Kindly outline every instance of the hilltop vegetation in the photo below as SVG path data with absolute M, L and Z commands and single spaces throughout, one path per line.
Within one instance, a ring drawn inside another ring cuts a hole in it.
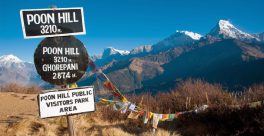
M 196 80 L 190 79 L 179 83 L 177 88 L 165 93 L 158 93 L 154 96 L 150 95 L 150 93 L 146 93 L 138 95 L 130 94 L 125 96 L 131 101 L 150 111 L 157 113 L 174 113 L 178 111 L 186 111 L 205 104 L 209 105 L 209 108 L 203 112 L 197 113 L 184 114 L 177 119 L 170 121 L 161 122 L 158 127 L 157 135 L 231 135 L 261 135 L 264 131 L 264 118 L 263 106 L 257 106 L 248 103 L 252 102 L 264 100 L 264 84 L 254 85 L 237 93 L 231 93 L 218 84 L 211 84 L 201 80 Z M 39 91 L 24 91 L 27 90 L 34 90 L 34 88 L 18 87 L 18 85 L 9 85 L 1 88 L 1 93 L 2 97 L 16 97 L 16 99 L 11 102 L 20 104 L 24 101 L 31 101 L 29 105 L 20 105 L 29 108 L 28 109 L 9 116 L 1 117 L 1 125 L 0 130 L 3 130 L 1 135 L 60 135 L 58 136 L 67 135 L 67 129 L 66 118 L 62 117 L 46 119 L 39 119 L 38 114 L 36 96 L 35 94 L 23 94 L 37 92 Z M 77 115 L 74 116 L 75 126 L 77 135 L 113 135 L 117 136 L 144 135 L 152 135 L 152 130 L 151 123 L 143 124 L 142 117 L 136 120 L 128 119 L 127 117 L 129 113 L 122 114 L 118 111 L 114 111 L 112 107 L 97 103 L 97 112 Z M 6 93 L 10 91 L 18 92 L 16 93 Z M 36 108 L 33 110 L 28 110 L 31 108 Z

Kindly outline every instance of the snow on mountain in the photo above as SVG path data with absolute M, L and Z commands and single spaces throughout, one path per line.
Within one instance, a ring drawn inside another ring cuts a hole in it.
M 135 48 L 130 51 L 116 49 L 112 47 L 105 48 L 102 54 L 91 56 L 91 59 L 94 61 L 99 61 L 103 62 L 103 60 L 107 60 L 107 63 L 110 59 L 114 59 L 118 60 L 122 58 L 123 57 L 129 58 L 130 56 L 128 55 L 133 55 L 133 56 L 138 54 L 142 55 L 142 53 L 146 53 L 154 51 L 155 52 L 157 52 L 168 49 L 169 48 L 178 46 L 191 44 L 198 40 L 202 37 L 200 34 L 188 31 L 181 31 L 177 30 L 174 34 L 167 38 L 152 46 L 150 45 L 146 45 L 140 46 Z
M 0 57 L 0 62 L 16 62 L 14 63 L 24 62 L 21 60 L 17 57 L 12 54 L 8 55 L 4 55 Z
M 9 55 L 4 55 L 0 57 L 0 67 L 15 68 L 20 68 L 20 69 L 25 67 L 26 64 L 24 63 L 27 63 L 21 60 L 17 57 L 11 54 Z
M 0 57 L 0 84 L 9 83 L 14 83 L 28 84 L 32 78 L 35 78 L 37 74 L 35 69 L 34 64 L 27 62 L 23 61 L 17 57 L 11 54 L 12 55 L 4 55 Z
M 220 40 L 225 39 L 238 39 L 244 41 L 263 41 L 264 37 L 264 33 L 258 34 L 253 35 L 242 31 L 237 28 L 227 20 L 219 20 L 219 21 L 215 27 L 204 37 L 200 34 L 194 32 L 188 31 L 178 30 L 174 33 L 168 37 L 164 39 L 153 45 L 146 45 L 134 48 L 131 51 L 119 50 L 112 47 L 105 48 L 102 54 L 92 56 L 91 58 L 95 61 L 100 60 L 102 64 L 106 63 L 112 60 L 120 60 L 126 58 L 134 57 L 137 55 L 141 56 L 145 54 L 141 54 L 143 53 L 158 53 L 164 51 L 165 51 L 171 48 L 180 47 L 188 45 L 192 45 L 200 41 L 201 38 L 206 39 L 210 37 L 212 38 L 212 42 L 214 42 L 214 39 Z
M 128 58 L 139 54 L 140 55 L 144 54 L 142 53 L 147 53 L 151 51 L 152 50 L 152 46 L 150 45 L 142 45 L 144 46 L 140 46 L 133 49 L 131 51 L 123 50 L 116 49 L 112 47 L 105 48 L 103 52 L 103 53 L 96 55 L 91 56 L 91 60 L 95 61 L 98 65 L 103 64 L 108 62 L 112 60 L 119 60 L 124 58 Z
M 24 71 L 29 70 L 26 68 L 31 67 L 35 66 L 34 65 L 34 64 L 27 62 L 23 61 L 16 56 L 15 56 L 11 54 L 10 55 L 6 55 L 0 56 L 0 67 L 4 67 L 10 69 L 10 71 L 15 71 L 19 70 L 20 71 Z
M 200 34 L 188 31 L 182 31 L 176 30 L 176 33 L 181 33 L 186 35 L 190 37 L 195 40 L 198 40 L 203 36 L 201 35 Z
M 0 57 L 0 64 L 9 65 L 12 63 L 18 63 L 16 64 L 21 63 L 22 63 L 24 62 L 17 57 L 11 54 L 9 55 L 4 55 Z
M 104 49 L 102 56 L 102 58 L 104 58 L 114 55 L 122 55 L 120 56 L 128 55 L 130 52 L 126 50 L 119 50 L 112 47 L 107 47 L 109 48 Z
M 130 51 L 130 54 L 134 55 L 137 54 L 150 52 L 152 49 L 151 45 L 143 45 L 145 46 L 140 46 L 135 48 Z
M 249 41 L 253 40 L 260 41 L 259 38 L 256 37 L 252 35 L 242 31 L 237 28 L 232 24 L 229 21 L 225 20 L 220 20 L 217 24 L 208 34 L 209 35 L 217 38 L 230 39 L 238 39 L 244 41 Z
M 188 31 L 181 31 L 177 30 L 175 33 L 161 41 L 156 44 L 155 43 L 152 47 L 152 51 L 154 52 L 158 52 L 171 48 L 180 46 L 189 45 L 194 43 L 198 41 L 202 36 L 200 34 Z

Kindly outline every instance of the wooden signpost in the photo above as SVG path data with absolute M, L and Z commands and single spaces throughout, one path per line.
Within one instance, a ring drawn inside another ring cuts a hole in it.
M 75 136 L 73 121 L 71 115 L 95 111 L 94 95 L 94 91 L 92 86 L 71 89 L 67 86 L 72 83 L 76 83 L 85 73 L 89 63 L 87 51 L 83 43 L 71 35 L 80 35 L 86 33 L 85 28 L 84 21 L 83 8 L 56 8 L 50 9 L 31 9 L 21 10 L 20 12 L 23 34 L 25 39 L 33 38 L 46 37 L 37 47 L 34 54 L 34 62 L 38 73 L 44 81 L 48 82 L 54 85 L 60 85 L 62 89 L 38 95 L 39 110 L 40 118 L 44 118 L 62 116 L 67 116 L 67 120 L 69 133 L 70 136 Z

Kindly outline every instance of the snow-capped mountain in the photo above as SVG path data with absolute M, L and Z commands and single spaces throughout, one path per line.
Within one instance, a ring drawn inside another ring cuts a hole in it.
M 105 48 L 102 54 L 96 55 L 91 56 L 91 59 L 96 62 L 97 65 L 100 66 L 101 66 L 112 61 L 113 60 L 119 60 L 125 58 L 129 56 L 130 52 L 126 50 L 122 50 L 116 49 L 112 47 L 107 47 L 109 48 Z
M 135 48 L 130 51 L 130 53 L 131 55 L 143 53 L 147 53 L 151 51 L 152 50 L 152 46 L 150 45 L 143 45 L 145 46 L 140 46 Z
M 185 35 L 190 37 L 191 38 L 195 40 L 198 40 L 203 36 L 201 35 L 200 34 L 189 31 L 182 31 L 176 30 L 176 33 L 180 33 L 185 34 Z
M 140 46 L 133 49 L 131 51 L 123 50 L 116 49 L 112 47 L 105 48 L 102 54 L 95 55 L 91 56 L 91 59 L 96 62 L 96 64 L 100 66 L 110 62 L 113 60 L 118 60 L 127 59 L 133 57 L 137 57 L 138 55 L 142 55 L 141 56 L 152 51 L 152 46 L 150 45 L 143 45 L 145 46 Z
M 34 64 L 20 60 L 19 58 L 11 54 L 12 55 L 5 55 L 0 57 L 0 84 L 10 83 L 29 84 L 30 84 L 33 79 L 36 78 L 37 74 L 35 69 Z
M 151 46 L 142 46 L 131 50 L 129 55 L 110 57 L 106 59 L 102 59 L 96 62 L 97 64 L 101 64 L 102 68 L 107 74 L 111 80 L 116 83 L 119 89 L 123 91 L 147 91 L 151 90 L 152 92 L 164 90 L 165 91 L 173 89 L 178 82 L 189 78 L 196 78 L 205 80 L 214 83 L 222 83 L 226 88 L 240 89 L 256 83 L 262 83 L 264 80 L 263 74 L 264 62 L 264 43 L 259 42 L 263 37 L 264 34 L 250 34 L 242 31 L 237 28 L 228 21 L 224 20 L 220 20 L 214 28 L 207 35 L 203 37 L 199 34 L 188 31 L 177 31 L 170 36 Z M 82 81 L 83 84 L 96 84 L 94 78 L 87 78 Z M 140 54 L 146 50 L 149 51 L 144 54 Z
M 15 70 L 24 71 L 29 69 L 24 69 L 32 66 L 35 66 L 31 63 L 27 62 L 25 62 L 21 60 L 17 57 L 11 54 L 9 55 L 4 55 L 0 57 L 0 67 L 4 67 L 9 69 L 11 70 Z
M 18 63 L 22 62 L 24 62 L 17 57 L 11 54 L 9 55 L 4 55 L 0 57 L 0 62 L 4 62 L 2 63 L 9 62 L 7 63 L 12 62 Z
M 155 54 L 177 47 L 181 48 L 187 45 L 195 45 L 195 43 L 202 45 L 202 41 L 209 41 L 209 43 L 212 43 L 216 41 L 214 40 L 220 41 L 226 39 L 238 39 L 238 40 L 250 42 L 261 41 L 263 42 L 264 37 L 264 33 L 258 34 L 251 34 L 244 32 L 240 30 L 228 21 L 226 20 L 219 20 L 214 28 L 205 36 L 204 37 L 200 34 L 194 32 L 188 31 L 176 30 L 176 32 L 164 39 L 155 44 L 151 45 L 146 45 L 137 47 L 131 50 L 130 52 L 128 51 L 119 50 L 112 47 L 105 48 L 102 54 L 92 56 L 91 58 L 99 65 L 103 65 L 112 61 L 113 60 L 117 60 L 115 61 L 127 59 L 135 57 L 142 57 L 146 55 Z M 178 49 L 180 52 L 184 49 Z
M 119 50 L 112 47 L 107 47 L 109 48 L 104 49 L 102 56 L 102 58 L 104 58 L 115 55 L 119 55 L 123 56 L 124 55 L 128 55 L 130 52 L 126 50 Z
M 200 34 L 189 31 L 181 31 L 177 30 L 175 33 L 161 41 L 156 44 L 155 43 L 152 47 L 152 51 L 155 52 L 159 52 L 165 50 L 169 48 L 192 44 L 198 41 L 199 41 L 202 36 Z
M 98 65 L 101 65 L 111 61 L 112 60 L 118 60 L 125 59 L 137 56 L 137 55 L 141 56 L 147 53 L 157 53 L 161 51 L 167 50 L 167 49 L 179 46 L 185 45 L 189 45 L 194 43 L 198 41 L 203 36 L 199 34 L 189 31 L 181 31 L 177 30 L 174 34 L 163 40 L 162 40 L 156 44 L 152 45 L 146 45 L 140 46 L 135 48 L 130 51 L 116 49 L 112 47 L 105 48 L 102 54 L 91 56 L 91 59 L 96 62 L 97 62 Z
M 256 41 L 260 41 L 259 38 L 258 38 L 253 35 L 242 31 L 237 28 L 232 24 L 231 25 L 230 21 L 224 20 L 220 20 L 217 24 L 208 34 L 210 36 L 221 39 L 238 39 L 244 41 L 250 41 L 254 40 Z

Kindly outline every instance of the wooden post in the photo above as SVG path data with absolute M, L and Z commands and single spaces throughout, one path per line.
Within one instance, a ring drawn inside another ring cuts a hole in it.
M 74 116 L 67 115 L 67 124 L 68 128 L 69 136 L 75 136 L 74 125 L 73 118 L 72 117 Z
M 57 35 L 61 30 L 58 29 L 58 31 L 50 33 L 52 35 L 56 33 L 57 37 L 51 38 L 45 38 L 41 43 L 36 50 L 34 54 L 34 59 L 37 60 L 42 60 L 40 61 L 34 61 L 37 62 L 42 62 L 40 63 L 36 63 L 35 65 L 38 70 L 41 69 L 44 62 L 54 63 L 58 62 L 52 61 L 51 57 L 48 56 L 47 58 L 41 52 L 42 49 L 43 51 L 43 46 L 49 45 L 51 43 L 55 44 L 51 46 L 58 47 L 59 47 L 66 44 L 67 46 L 72 47 L 74 44 L 74 48 L 78 49 L 79 47 L 82 51 L 84 48 L 84 52 L 79 54 L 80 58 L 76 59 L 78 66 L 81 65 L 79 68 L 77 66 L 78 72 L 70 73 L 68 74 L 71 74 L 70 79 L 73 80 L 69 82 L 75 82 L 81 78 L 83 74 L 76 74 L 80 71 L 86 71 L 88 60 L 88 55 L 84 46 L 82 42 L 70 35 L 73 35 L 69 32 L 65 31 L 64 35 L 69 35 L 69 38 L 60 36 L 61 35 Z M 46 81 L 52 84 L 57 85 L 65 84 L 65 82 L 61 82 L 61 73 L 56 75 L 60 75 L 60 78 L 52 79 L 50 75 L 50 77 L 44 74 L 42 73 L 44 73 L 43 69 L 38 72 L 42 78 Z M 67 124 L 68 128 L 69 136 L 75 136 L 74 125 L 73 115 L 68 115 L 66 112 Z M 69 85 L 65 86 L 61 86 L 62 90 L 66 88 L 69 92 Z M 82 17 L 81 21 L 84 21 L 83 18 L 82 8 L 77 10 L 81 10 L 80 16 Z M 56 10 L 57 6 L 53 5 L 49 7 L 52 8 L 50 9 Z M 81 26 L 81 28 L 85 34 L 84 23 Z M 75 61 L 75 57 L 71 58 L 65 57 L 68 58 L 67 60 L 73 59 L 73 61 Z M 56 72 L 56 70 L 50 71 L 49 71 L 48 75 L 52 72 Z M 73 50 L 72 54 L 63 54 L 66 55 L 71 55 L 75 52 Z M 63 42 L 61 41 L 65 39 L 68 41 Z M 55 55 L 59 55 L 61 54 L 52 53 Z M 71 61 L 67 61 L 64 63 L 68 63 L 72 61 L 72 60 Z M 45 34 L 36 34 L 42 36 Z M 45 76 L 49 77 L 47 78 L 49 79 L 43 78 Z M 27 37 L 27 36 L 24 32 L 25 38 Z M 67 28 L 70 29 L 75 29 L 74 27 L 72 28 Z M 74 32 L 72 33 L 76 33 L 78 32 Z M 44 59 L 48 60 L 44 61 Z
M 74 116 L 68 115 L 66 116 L 67 120 L 67 124 L 69 135 L 70 136 L 75 136 L 74 125 L 73 118 L 72 117 Z M 52 7 L 51 5 L 51 8 L 55 8 L 57 7 L 53 5 Z M 69 85 L 68 86 L 67 84 L 66 89 L 69 89 Z M 61 88 L 65 88 L 65 86 L 61 86 Z
M 67 124 L 68 128 L 69 136 L 75 136 L 74 125 L 73 117 L 74 116 L 70 115 L 65 116 L 67 117 Z M 66 88 L 69 89 L 69 85 L 68 84 Z
M 72 117 L 74 116 L 70 115 L 66 115 L 67 120 L 67 124 L 69 135 L 70 136 L 75 136 L 74 125 L 73 118 Z M 65 86 L 61 86 L 62 89 L 65 89 Z M 68 86 L 67 84 L 66 89 L 69 89 L 69 85 Z

